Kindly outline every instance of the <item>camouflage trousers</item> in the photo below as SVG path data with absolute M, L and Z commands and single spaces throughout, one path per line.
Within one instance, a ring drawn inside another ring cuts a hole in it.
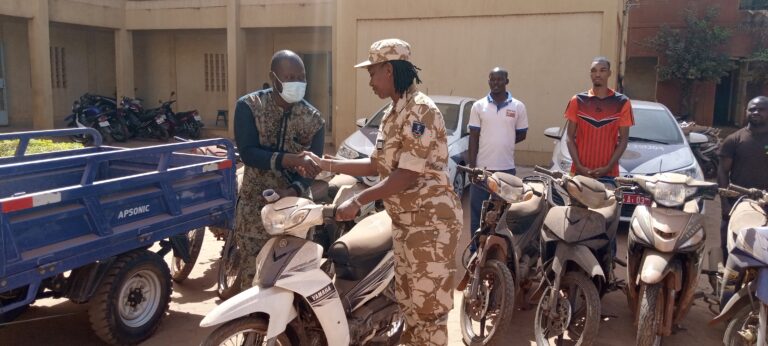
M 458 206 L 455 218 L 427 222 L 417 213 L 410 213 L 414 222 L 403 223 L 393 222 L 393 248 L 395 264 L 395 295 L 405 319 L 405 328 L 400 340 L 400 345 L 417 345 L 421 346 L 440 345 L 448 345 L 447 323 L 448 313 L 453 307 L 453 288 L 455 269 L 454 256 L 462 226 L 462 211 Z M 403 214 L 399 214 L 397 218 L 403 220 Z
M 240 259 L 240 282 L 241 290 L 245 290 L 251 287 L 256 271 L 256 257 L 270 237 L 266 232 L 263 225 L 261 217 L 261 209 L 264 205 L 259 205 L 259 203 L 247 202 L 240 199 L 237 204 L 235 226 L 235 241 L 239 249 Z

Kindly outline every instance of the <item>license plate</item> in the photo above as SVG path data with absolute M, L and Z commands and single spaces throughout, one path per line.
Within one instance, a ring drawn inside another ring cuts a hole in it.
M 201 121 L 201 116 L 197 115 L 194 115 L 194 119 L 198 121 Z
M 652 199 L 645 195 L 639 194 L 623 194 L 623 203 L 625 204 L 638 205 L 643 205 L 650 206 L 652 202 Z
M 108 121 L 99 121 L 99 125 L 102 127 L 108 127 L 110 125 Z
M 156 118 L 156 122 L 157 124 L 161 124 L 166 120 L 166 116 L 165 115 L 161 115 Z

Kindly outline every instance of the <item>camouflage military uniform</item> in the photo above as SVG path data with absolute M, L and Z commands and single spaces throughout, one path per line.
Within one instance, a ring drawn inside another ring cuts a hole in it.
M 405 330 L 400 342 L 407 345 L 446 345 L 448 340 L 447 333 L 447 314 L 453 307 L 453 278 L 455 267 L 453 259 L 462 223 L 461 205 L 449 182 L 447 171 L 448 152 L 444 119 L 432 100 L 412 87 L 383 118 L 372 158 L 383 180 L 396 168 L 406 169 L 420 174 L 416 184 L 408 189 L 385 199 L 384 205 L 393 222 L 393 243 L 395 262 L 396 296 L 406 320 Z
M 240 269 L 242 289 L 250 288 L 255 274 L 255 257 L 269 238 L 262 223 L 260 212 L 266 202 L 261 196 L 262 191 L 269 189 L 284 189 L 295 185 L 306 196 L 308 192 L 307 181 L 303 183 L 297 173 L 278 169 L 278 161 L 283 153 L 299 153 L 310 150 L 310 143 L 314 135 L 323 125 L 323 120 L 317 110 L 305 101 L 297 102 L 290 111 L 284 112 L 274 101 L 271 89 L 266 89 L 243 96 L 238 102 L 238 108 L 245 109 L 240 104 L 245 104 L 253 115 L 259 138 L 259 145 L 262 149 L 273 151 L 270 162 L 271 170 L 265 170 L 245 165 L 243 184 L 240 188 L 236 212 L 235 229 L 236 242 L 240 249 L 241 257 Z

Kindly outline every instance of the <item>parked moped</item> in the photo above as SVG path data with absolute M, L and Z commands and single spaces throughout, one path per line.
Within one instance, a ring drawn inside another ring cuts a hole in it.
M 727 233 L 727 247 L 729 254 L 725 266 L 722 266 L 721 281 L 715 292 L 719 296 L 720 312 L 709 324 L 714 324 L 730 320 L 723 339 L 724 345 L 766 345 L 766 326 L 768 322 L 768 218 L 766 214 L 768 203 L 768 191 L 749 189 L 731 184 L 727 189 L 720 189 L 722 197 L 741 197 L 733 207 Z M 715 259 L 720 251 L 720 248 L 711 250 L 710 256 Z
M 601 304 L 600 296 L 617 286 L 613 273 L 613 257 L 611 244 L 615 238 L 618 222 L 619 205 L 615 196 L 600 181 L 584 176 L 571 177 L 536 166 L 535 171 L 550 179 L 552 187 L 560 186 L 568 201 L 566 206 L 555 206 L 549 209 L 541 231 L 544 274 L 536 294 L 543 290 L 535 315 L 535 337 L 538 345 L 549 345 L 549 339 L 555 336 L 560 344 L 566 335 L 578 345 L 590 345 L 594 343 L 599 329 Z
M 704 225 L 704 215 L 700 214 L 699 199 L 713 199 L 717 194 L 718 188 L 716 183 L 695 180 L 688 176 L 675 173 L 663 173 L 655 176 L 636 175 L 631 178 L 616 178 L 616 182 L 623 185 L 619 190 L 640 195 L 653 203 L 649 206 L 642 203 L 635 209 L 630 222 L 627 250 L 627 295 L 637 328 L 636 345 L 659 345 L 663 337 L 671 335 L 673 329 L 686 315 L 692 305 L 703 261 L 703 252 L 706 236 Z
M 328 252 L 328 259 L 323 258 L 323 248 L 308 237 L 314 227 L 333 222 L 336 205 L 318 205 L 306 198 L 286 197 L 268 204 L 261 212 L 266 231 L 272 236 L 257 257 L 257 271 L 253 287 L 236 295 L 212 310 L 200 323 L 201 327 L 220 325 L 203 341 L 203 345 L 218 345 L 232 341 L 238 344 L 297 345 L 360 345 L 372 342 L 385 342 L 391 344 L 398 340 L 403 327 L 403 319 L 394 297 L 394 265 L 392 248 L 391 221 L 385 211 L 363 219 L 349 232 L 334 242 Z M 268 189 L 264 196 L 270 201 L 277 194 Z
M 513 175 L 500 172 L 491 173 L 484 170 L 458 166 L 459 172 L 466 173 L 470 181 L 490 193 L 489 199 L 483 202 L 480 219 L 480 226 L 473 236 L 471 242 L 478 244 L 476 252 L 470 256 L 466 248 L 463 262 L 466 272 L 457 289 L 463 291 L 460 320 L 463 339 L 466 345 L 508 344 L 509 340 L 501 340 L 512 316 L 517 301 L 518 305 L 526 305 L 539 257 L 540 229 L 549 208 L 547 201 L 547 181 L 535 176 L 524 180 Z

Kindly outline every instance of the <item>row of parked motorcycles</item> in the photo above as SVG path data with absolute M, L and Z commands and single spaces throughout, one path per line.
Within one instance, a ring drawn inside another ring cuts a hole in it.
M 173 136 L 195 139 L 200 137 L 203 124 L 201 117 L 197 110 L 181 112 L 173 112 L 172 105 L 176 102 L 174 91 L 168 101 L 159 100 L 160 106 L 152 109 L 145 109 L 142 104 L 142 100 L 123 97 L 118 103 L 117 99 L 105 96 L 86 93 L 77 100 L 73 102 L 72 113 L 66 117 L 67 127 L 93 128 L 100 132 L 105 140 L 110 141 L 124 142 L 131 138 L 146 138 L 167 141 Z M 79 142 L 88 142 L 89 138 L 82 136 L 73 139 Z
M 537 345 L 563 344 L 590 345 L 596 341 L 601 319 L 601 297 L 609 292 L 623 289 L 633 312 L 637 345 L 658 345 L 681 323 L 695 299 L 705 296 L 696 290 L 701 273 L 709 275 L 717 312 L 711 323 L 728 323 L 723 342 L 727 345 L 765 345 L 768 316 L 768 191 L 731 186 L 720 190 L 716 184 L 673 173 L 616 179 L 617 186 L 607 186 L 602 182 L 583 176 L 574 177 L 536 167 L 536 175 L 522 179 L 510 174 L 460 167 L 473 183 L 492 193 L 481 209 L 481 223 L 472 240 L 478 246 L 474 254 L 465 249 L 462 261 L 467 271 L 457 287 L 463 294 L 460 309 L 461 334 L 466 345 L 510 345 L 508 330 L 514 310 L 535 305 L 534 329 Z M 403 327 L 403 317 L 396 306 L 390 218 L 373 203 L 354 221 L 342 225 L 334 220 L 335 207 L 366 187 L 354 177 L 337 175 L 326 180 L 325 193 L 316 193 L 315 199 L 276 196 L 274 191 L 265 191 L 264 198 L 271 202 L 261 211 L 265 229 L 272 237 L 257 257 L 257 271 L 253 288 L 238 293 L 233 281 L 218 283 L 233 290 L 221 298 L 227 299 L 204 317 L 200 327 L 218 326 L 202 344 L 289 345 L 331 345 L 396 344 Z M 703 268 L 705 233 L 701 199 L 712 199 L 717 195 L 740 198 L 734 206 L 728 232 L 728 260 L 723 264 L 718 249 L 710 249 L 710 269 Z M 616 256 L 615 242 L 620 210 L 625 193 L 644 201 L 635 208 L 629 227 L 626 263 Z M 614 276 L 615 265 L 626 267 L 626 282 Z M 237 270 L 224 272 L 237 280 Z

